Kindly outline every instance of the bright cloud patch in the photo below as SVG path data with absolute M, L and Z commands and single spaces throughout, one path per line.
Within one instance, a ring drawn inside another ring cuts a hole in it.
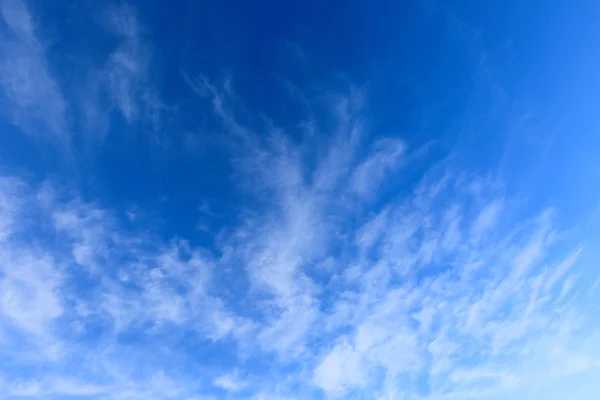
M 296 87 L 283 78 L 285 93 L 261 110 L 248 98 L 248 86 L 230 74 L 215 74 L 195 69 L 189 61 L 162 68 L 176 73 L 168 89 L 152 82 L 153 49 L 178 43 L 173 39 L 151 46 L 152 27 L 132 5 L 111 6 L 90 17 L 98 33 L 98 50 L 75 75 L 87 82 L 79 88 L 53 76 L 56 49 L 40 37 L 42 24 L 30 5 L 17 0 L 3 0 L 0 54 L 3 122 L 29 134 L 18 139 L 46 145 L 45 151 L 63 155 L 64 160 L 51 162 L 46 158 L 2 162 L 0 187 L 0 398 L 84 399 L 469 399 L 538 398 L 549 382 L 565 382 L 599 372 L 598 269 L 588 263 L 596 251 L 585 224 L 564 217 L 564 210 L 548 201 L 534 201 L 531 193 L 514 190 L 509 177 L 467 164 L 442 144 L 378 129 L 376 89 L 335 81 Z M 58 137 L 59 145 L 49 146 L 46 131 Z M 68 47 L 72 57 L 82 57 L 75 43 Z M 299 60 L 307 57 L 294 45 Z

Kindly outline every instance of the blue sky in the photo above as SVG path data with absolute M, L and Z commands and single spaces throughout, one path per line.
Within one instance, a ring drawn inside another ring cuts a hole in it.
M 586 1 L 395 2 L 159 1 L 140 2 L 0 0 L 0 399 L 140 399 L 213 400 L 376 399 L 380 400 L 505 399 L 597 399 L 600 395 L 600 275 L 598 270 L 600 229 L 600 74 L 600 2 Z

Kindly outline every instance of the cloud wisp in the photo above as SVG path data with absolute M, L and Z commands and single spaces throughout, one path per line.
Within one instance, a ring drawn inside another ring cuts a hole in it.
M 128 5 L 108 7 L 96 21 L 97 29 L 102 29 L 117 41 L 116 47 L 106 54 L 106 62 L 96 65 L 86 62 L 79 63 L 82 67 L 67 71 L 70 80 L 81 81 L 79 87 L 60 86 L 55 65 L 51 64 L 48 54 L 50 50 L 57 52 L 39 38 L 38 18 L 23 0 L 4 0 L 0 3 L 2 22 L 0 29 L 0 84 L 3 90 L 0 104 L 6 117 L 23 132 L 40 137 L 48 137 L 64 146 L 70 147 L 74 133 L 81 133 L 84 139 L 104 138 L 111 128 L 111 120 L 115 110 L 129 125 L 142 126 L 150 132 L 153 140 L 158 141 L 164 113 L 167 108 L 150 80 L 152 51 L 145 38 L 145 33 L 138 20 L 136 10 Z M 70 57 L 80 57 L 85 60 L 87 55 L 76 53 Z
M 55 137 L 64 142 L 67 128 L 66 119 L 67 103 L 51 71 L 45 53 L 45 44 L 38 39 L 37 27 L 25 3 L 20 0 L 3 0 L 0 4 L 0 8 L 3 25 L 0 29 L 0 83 L 2 87 L 4 98 L 2 102 L 10 120 L 25 132 L 45 137 L 50 136 Z
M 162 127 L 163 115 L 167 107 L 151 81 L 152 62 L 152 49 L 146 38 L 146 32 L 138 18 L 137 11 L 126 2 L 119 6 L 109 6 L 101 15 L 99 24 L 116 42 L 116 46 L 107 54 L 104 64 L 91 66 L 85 74 L 85 93 L 80 95 L 79 107 L 81 114 L 82 126 L 87 135 L 103 137 L 110 131 L 112 118 L 118 114 L 129 126 L 142 127 L 149 132 L 152 140 L 157 141 Z

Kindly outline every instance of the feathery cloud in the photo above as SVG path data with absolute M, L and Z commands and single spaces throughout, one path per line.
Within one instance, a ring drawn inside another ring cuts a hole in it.
M 37 38 L 37 27 L 25 3 L 20 0 L 3 0 L 0 4 L 4 26 L 0 28 L 0 83 L 4 92 L 3 111 L 13 123 L 26 133 L 41 136 L 53 136 L 64 142 L 67 138 L 68 128 L 65 121 L 66 117 L 67 103 L 52 73 L 45 55 L 45 45 Z
M 600 366 L 600 327 L 597 318 L 597 271 L 585 264 L 585 255 L 594 250 L 580 233 L 562 219 L 560 210 L 515 202 L 506 185 L 459 166 L 449 154 L 427 168 L 419 163 L 428 156 L 420 149 L 413 150 L 402 137 L 375 138 L 368 118 L 369 86 L 332 90 L 326 84 L 313 89 L 317 96 L 302 95 L 301 121 L 271 118 L 236 91 L 231 75 L 218 82 L 185 70 L 180 81 L 197 110 L 224 145 L 218 150 L 230 161 L 218 183 L 228 192 L 220 204 L 191 191 L 185 201 L 197 219 L 199 211 L 216 226 L 215 236 L 184 229 L 189 216 L 163 219 L 167 206 L 184 213 L 183 207 L 102 196 L 95 184 L 59 183 L 50 173 L 26 179 L 4 171 L 0 173 L 0 359 L 0 397 L 212 400 L 217 398 L 267 400 L 359 398 L 378 399 L 498 399 L 542 388 L 549 382 L 594 373 Z M 158 129 L 165 107 L 152 80 L 151 46 L 140 16 L 132 6 L 109 7 L 102 17 L 104 30 L 117 42 L 89 73 L 89 97 L 78 103 L 91 130 L 109 130 L 114 110 L 123 117 L 123 131 L 139 127 Z M 49 71 L 45 48 L 31 13 L 20 0 L 2 1 L 1 68 L 6 70 L 2 81 L 11 121 L 31 132 L 65 133 L 67 102 Z M 168 174 L 149 185 L 180 187 Z M 395 179 L 404 171 L 411 176 L 398 191 Z

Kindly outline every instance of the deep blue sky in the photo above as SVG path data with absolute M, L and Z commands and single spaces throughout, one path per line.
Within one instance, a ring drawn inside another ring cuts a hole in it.
M 600 73 L 600 4 L 593 1 L 329 1 L 151 1 L 140 2 L 0 0 L 0 398 L 183 399 L 499 399 L 598 398 L 600 388 L 592 381 L 600 366 L 600 332 L 598 328 L 598 229 L 600 225 Z

